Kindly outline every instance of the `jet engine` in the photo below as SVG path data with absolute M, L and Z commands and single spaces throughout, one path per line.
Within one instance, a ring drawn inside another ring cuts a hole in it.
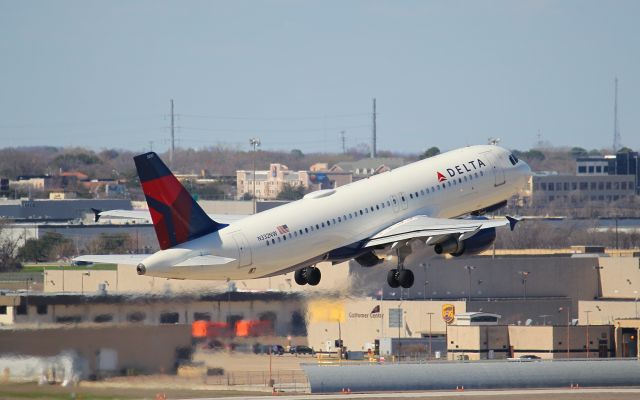
M 369 251 L 355 258 L 355 261 L 363 267 L 372 267 L 384 261 L 384 260 L 379 258 L 375 255 L 374 251 Z
M 456 257 L 464 254 L 469 255 L 475 255 L 489 248 L 495 240 L 496 236 L 496 228 L 488 228 L 480 231 L 471 237 L 467 239 L 460 241 L 457 238 L 451 237 L 440 243 L 434 244 L 434 251 L 438 254 L 449 254 Z

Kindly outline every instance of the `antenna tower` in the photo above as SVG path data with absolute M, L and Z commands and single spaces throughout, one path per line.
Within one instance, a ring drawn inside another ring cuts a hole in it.
M 613 150 L 616 154 L 621 147 L 621 138 L 619 129 L 618 114 L 618 79 L 619 78 L 615 77 L 614 82 L 614 131 Z
M 376 100 L 374 97 L 373 102 L 373 118 L 372 123 L 373 121 L 372 128 L 372 141 L 371 154 L 371 158 L 375 158 L 376 156 Z
M 171 136 L 170 159 L 170 163 L 172 166 L 173 162 L 175 147 L 175 137 L 174 132 L 175 134 L 174 113 L 174 104 L 173 99 L 170 99 L 170 112 L 171 126 L 170 130 Z

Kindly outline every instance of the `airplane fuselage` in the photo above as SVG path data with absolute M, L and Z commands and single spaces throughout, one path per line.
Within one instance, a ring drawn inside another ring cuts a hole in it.
M 488 207 L 509 198 L 524 187 L 529 176 L 530 169 L 524 162 L 510 163 L 510 152 L 498 146 L 481 145 L 457 149 L 337 188 L 310 193 L 300 200 L 244 218 L 218 231 L 156 253 L 143 261 L 147 275 L 183 279 L 246 279 L 273 275 L 293 268 L 312 264 L 323 259 L 329 252 L 364 240 L 395 223 L 416 215 L 424 215 L 436 218 L 450 218 Z M 194 255 L 209 254 L 236 259 L 228 264 L 212 266 L 172 266 Z

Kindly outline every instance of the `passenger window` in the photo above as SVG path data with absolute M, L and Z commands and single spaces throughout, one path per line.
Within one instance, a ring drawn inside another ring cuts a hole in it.
M 318 229 L 319 231 L 320 227 L 317 223 L 315 226 L 317 231 Z
M 418 192 L 415 192 L 416 199 L 419 195 L 418 194 Z
M 390 201 L 387 201 L 387 206 L 390 206 Z
M 338 222 L 341 222 L 342 218 L 341 220 L 341 217 L 338 217 Z
M 467 176 L 464 176 L 464 181 L 467 182 Z
M 395 204 L 397 203 L 397 202 L 395 198 L 393 200 L 394 205 Z
M 374 209 L 372 205 L 370 208 L 373 213 Z
M 360 215 L 363 215 L 363 211 L 361 208 L 360 213 Z
M 287 239 L 286 235 L 282 235 L 284 236 L 282 237 L 285 242 Z
M 275 239 L 271 239 L 272 244 L 275 244 Z
M 423 189 L 422 191 L 421 189 L 420 194 L 424 196 L 425 195 L 425 191 Z
M 410 193 L 410 198 L 413 199 L 413 194 Z
M 267 239 L 266 244 L 268 247 L 270 244 L 270 243 Z
M 281 243 L 281 238 L 280 237 L 277 238 L 279 243 L 280 241 Z
M 321 225 L 322 228 L 326 227 L 325 226 L 324 222 L 322 222 Z
M 309 232 L 308 228 L 305 228 L 305 232 L 308 233 Z
M 483 171 L 480 171 L 480 175 L 483 176 Z
M 296 231 L 294 231 L 294 236 L 297 237 L 298 236 L 298 232 Z
M 303 233 L 303 231 L 301 228 L 299 231 L 300 235 L 304 234 Z
M 435 191 L 435 187 L 432 186 L 431 189 L 431 191 Z
M 290 233 L 288 233 L 289 238 L 291 239 L 292 238 L 292 234 Z
M 407 200 L 405 198 L 403 195 L 401 198 L 403 202 Z

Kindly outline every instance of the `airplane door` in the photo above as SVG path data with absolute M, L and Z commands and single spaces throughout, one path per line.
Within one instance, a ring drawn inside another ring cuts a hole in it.
M 494 176 L 495 181 L 494 186 L 499 186 L 505 184 L 506 180 L 505 179 L 505 172 L 504 168 L 500 165 L 499 160 L 494 153 L 488 152 L 487 155 L 489 156 L 491 165 L 493 170 Z
M 252 255 L 251 250 L 245 237 L 242 232 L 236 232 L 232 234 L 232 237 L 236 243 L 238 250 L 238 257 L 239 267 L 247 266 L 252 264 Z
M 398 212 L 400 209 L 400 205 L 398 200 L 398 196 L 394 195 L 392 195 L 390 196 L 392 205 L 393 206 L 394 212 Z
M 408 207 L 408 200 L 406 194 L 403 192 L 399 192 L 398 195 L 400 200 L 401 208 L 402 210 L 406 210 Z

